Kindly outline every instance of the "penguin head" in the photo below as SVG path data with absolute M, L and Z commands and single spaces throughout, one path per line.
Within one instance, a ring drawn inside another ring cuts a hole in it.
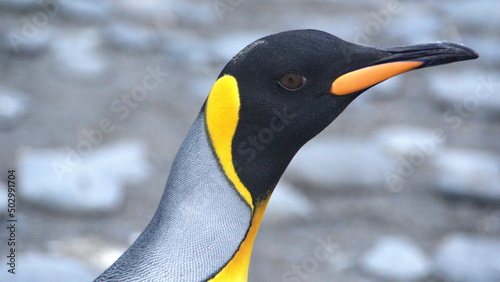
M 231 141 L 232 161 L 238 176 L 256 201 L 267 197 L 297 151 L 309 140 L 319 133 L 333 121 L 356 97 L 369 88 L 393 76 L 415 69 L 458 61 L 476 58 L 477 54 L 471 49 L 456 43 L 442 42 L 401 47 L 385 48 L 366 47 L 348 42 L 325 32 L 314 30 L 293 30 L 279 33 L 262 38 L 248 45 L 229 61 L 220 74 L 219 80 L 229 77 L 234 78 L 237 93 L 232 95 L 237 97 L 238 101 L 236 128 Z
M 239 129 L 243 132 L 257 134 L 261 131 L 260 142 L 279 145 L 281 139 L 288 143 L 280 145 L 289 148 L 290 143 L 299 147 L 317 134 L 335 119 L 341 112 L 361 91 L 347 95 L 334 96 L 330 92 L 331 85 L 336 78 L 347 72 L 364 66 L 369 59 L 367 53 L 372 49 L 347 42 L 325 32 L 314 30 L 298 30 L 280 33 L 262 38 L 249 45 L 236 55 L 232 59 L 221 72 L 221 76 L 230 75 L 237 79 L 241 102 Z M 281 128 L 278 121 L 273 122 L 277 128 L 270 128 L 273 136 L 264 136 L 274 117 L 278 117 L 282 124 L 287 126 L 285 130 L 275 130 Z M 376 51 L 370 53 L 377 56 Z

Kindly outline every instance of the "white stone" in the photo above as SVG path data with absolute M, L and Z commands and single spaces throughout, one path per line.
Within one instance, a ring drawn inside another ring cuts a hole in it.
M 24 95 L 13 89 L 8 88 L 0 86 L 0 117 L 15 117 L 24 114 L 26 111 L 26 106 L 23 102 Z
M 214 50 L 210 46 L 206 39 L 201 38 L 197 35 L 190 32 L 170 32 L 168 33 L 163 33 L 162 36 L 163 51 L 169 54 L 176 63 L 184 66 L 187 65 L 196 65 L 196 68 L 191 68 L 191 71 L 199 72 L 200 70 L 204 71 L 209 63 L 221 63 L 220 58 L 215 58 L 213 54 Z M 214 69 L 209 72 L 206 72 L 205 75 L 209 75 L 213 83 L 216 78 L 213 73 Z M 228 59 L 223 63 L 227 63 Z M 208 94 L 208 91 L 205 96 Z
M 104 248 L 100 248 L 93 258 L 92 263 L 95 267 L 95 268 L 102 269 L 102 271 L 106 270 L 109 267 L 128 249 L 126 248 L 120 248 L 102 247 Z
M 3 0 L 1 1 L 0 2 L 0 9 L 7 10 L 17 10 L 22 11 L 26 10 L 35 9 L 39 7 L 39 1 L 37 0 Z
M 38 55 L 50 48 L 50 42 L 52 39 L 52 31 L 44 26 L 37 26 L 33 24 L 30 28 L 31 28 L 29 34 L 22 28 L 16 29 L 12 29 L 8 32 L 6 37 L 0 39 L 0 49 L 3 49 L 17 55 Z
M 352 17 L 351 15 L 335 14 L 335 25 L 331 24 L 332 20 L 332 16 L 328 14 L 324 15 L 318 14 L 313 17 L 303 17 L 302 11 L 296 10 L 293 16 L 276 19 L 275 25 L 281 30 L 306 29 L 314 29 L 326 31 L 344 40 L 355 43 L 369 45 L 371 42 L 359 42 L 360 40 L 359 32 L 361 32 L 363 28 L 363 21 L 358 17 Z
M 479 282 L 487 282 L 498 281 L 500 277 L 500 240 L 496 238 L 475 235 L 457 234 L 452 234 L 444 238 L 435 256 L 435 265 L 438 275 L 448 281 Z
M 3 203 L 4 205 L 4 207 L 7 207 L 8 199 L 8 190 L 6 185 L 2 183 L 0 183 L 0 203 Z M 0 208 L 0 214 L 7 214 L 7 208 L 2 208 L 1 210 Z
M 14 89 L 2 86 L 0 86 L 0 130 L 5 129 L 11 128 L 14 124 L 16 122 L 26 114 L 28 106 L 28 99 L 26 94 Z
M 60 7 L 60 14 L 65 17 L 71 20 L 87 23 L 91 23 L 108 21 L 111 17 L 112 13 L 114 9 L 114 1 L 85 0 L 74 1 L 68 0 L 58 0 Z
M 24 253 L 18 254 L 16 271 L 15 275 L 7 272 L 7 268 L 3 266 L 3 271 L 0 272 L 0 281 L 23 282 L 33 281 L 42 282 L 68 281 L 79 282 L 91 281 L 96 278 L 98 274 L 95 273 L 79 261 L 69 258 L 37 253 Z
M 314 210 L 314 206 L 305 194 L 289 183 L 284 180 L 280 180 L 272 195 L 266 210 L 266 214 L 264 217 L 264 221 L 275 221 L 300 217 L 306 217 L 312 214 Z
M 51 209 L 77 212 L 114 211 L 124 202 L 124 185 L 128 183 L 138 185 L 145 181 L 150 169 L 145 156 L 145 148 L 141 143 L 129 142 L 94 148 L 86 157 L 72 151 L 59 149 L 29 150 L 21 153 L 18 161 L 20 196 L 26 200 Z
M 469 119 L 475 115 L 487 113 L 494 115 L 498 115 L 498 111 L 500 108 L 500 95 L 496 95 L 500 92 L 500 76 L 495 72 L 489 72 L 472 69 L 465 71 L 443 72 L 436 72 L 429 76 L 429 85 L 432 91 L 430 91 L 439 102 L 444 103 L 450 108 L 444 113 L 443 118 L 452 125 L 457 124 L 455 120 L 460 119 Z
M 138 53 L 149 53 L 153 52 L 159 48 L 160 41 L 158 35 L 152 30 L 140 27 L 136 25 L 122 23 L 118 23 L 112 25 L 105 30 L 104 35 L 107 44 L 113 49 Z
M 170 4 L 171 0 L 144 0 L 140 1 L 132 0 L 122 0 L 120 1 L 116 1 L 115 4 L 120 13 L 135 20 L 140 20 L 144 21 L 149 20 L 155 22 L 160 28 L 164 27 L 167 28 L 175 23 L 175 15 Z M 177 1 L 178 5 L 180 3 Z
M 384 174 L 395 169 L 395 163 L 389 159 L 380 147 L 370 140 L 364 141 L 352 138 L 332 138 L 330 139 L 323 138 L 313 140 L 302 148 L 293 159 L 285 173 L 289 179 L 307 182 L 320 187 L 330 187 L 334 185 L 373 186 L 381 186 L 385 180 Z
M 362 101 L 363 103 L 368 104 L 372 106 L 376 105 L 373 101 L 382 100 L 389 100 L 400 99 L 405 90 L 404 91 L 404 86 L 405 76 L 396 76 L 382 82 L 378 84 L 374 87 L 370 89 L 365 94 L 358 97 L 356 102 Z
M 475 1 L 464 1 L 459 4 L 461 5 L 450 5 L 449 2 L 444 1 L 440 2 L 436 2 L 437 6 L 442 9 L 443 18 L 456 24 L 460 30 L 475 28 L 473 29 L 484 28 L 486 22 L 488 27 L 494 30 L 500 28 L 500 19 L 498 11 L 500 11 L 500 3 L 496 1 L 482 0 L 477 0 Z
M 386 278 L 391 280 L 406 281 L 412 281 L 422 279 L 429 275 L 431 270 L 431 264 L 428 258 L 419 247 L 407 239 L 398 237 L 384 237 L 376 242 L 375 246 L 369 251 L 364 256 L 361 260 L 361 267 L 366 271 L 377 276 Z
M 433 162 L 435 168 L 437 189 L 442 193 L 457 197 L 468 197 L 482 200 L 493 201 L 500 201 L 500 157 L 492 152 L 480 151 L 471 149 L 455 148 L 454 149 L 440 150 Z
M 187 1 L 181 2 L 169 2 L 171 10 L 176 17 L 176 21 L 183 25 L 187 26 L 192 25 L 203 26 L 210 25 L 216 23 L 221 19 L 218 16 L 217 11 L 214 7 L 214 4 L 211 2 L 202 2 L 192 3 Z
M 239 33 L 235 34 L 224 35 L 216 39 L 213 43 L 211 50 L 215 53 L 214 55 L 222 62 L 226 62 L 228 61 L 245 47 L 258 39 L 268 35 L 264 33 Z
M 188 86 L 190 87 L 189 94 L 192 94 L 194 98 L 199 98 L 201 102 L 202 101 L 205 100 L 213 86 L 215 81 L 213 77 L 199 77 L 197 78 L 193 78 L 193 79 L 192 83 Z
M 374 136 L 374 142 L 378 143 L 390 155 L 396 158 L 403 157 L 407 157 L 416 152 L 420 152 L 429 157 L 433 155 L 438 150 L 439 150 L 444 141 L 445 141 L 439 129 L 433 129 L 403 125 L 395 125 L 393 126 L 385 127 L 376 132 Z
M 53 43 L 52 50 L 57 61 L 60 73 L 65 76 L 80 80 L 85 80 L 102 79 L 109 70 L 109 63 L 99 51 L 102 44 L 101 33 L 98 29 L 92 28 L 88 28 L 81 30 L 76 30 L 69 34 L 62 34 L 56 38 Z
M 439 39 L 439 35 L 437 32 L 442 25 L 441 17 L 437 16 L 433 13 L 432 8 L 428 8 L 415 2 L 407 2 L 403 3 L 400 3 L 399 13 L 391 14 L 385 13 L 385 15 L 381 14 L 383 10 L 373 12 L 379 14 L 378 21 L 379 25 L 380 33 L 391 39 L 397 39 L 398 42 L 404 41 L 405 44 L 418 44 L 437 41 Z M 406 28 L 401 28 L 403 26 Z

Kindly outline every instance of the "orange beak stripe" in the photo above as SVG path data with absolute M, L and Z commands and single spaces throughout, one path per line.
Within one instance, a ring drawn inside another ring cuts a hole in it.
M 363 68 L 342 75 L 333 82 L 330 89 L 330 93 L 334 95 L 344 95 L 353 93 L 367 88 L 388 79 L 392 77 L 411 70 L 421 66 L 424 62 L 416 61 L 403 61 L 399 62 L 393 62 L 376 65 Z

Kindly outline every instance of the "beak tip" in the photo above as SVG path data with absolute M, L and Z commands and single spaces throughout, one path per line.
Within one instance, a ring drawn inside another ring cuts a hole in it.
M 446 64 L 455 62 L 475 59 L 479 57 L 478 53 L 474 50 L 462 44 L 453 42 L 445 41 L 440 41 L 429 45 L 433 46 L 434 54 L 422 57 L 420 61 L 424 62 L 420 68 Z
M 463 60 L 474 59 L 478 58 L 479 56 L 477 52 L 471 48 L 468 47 L 462 44 L 453 42 L 438 42 L 443 45 L 446 49 L 453 50 L 458 54 L 462 55 L 463 59 Z

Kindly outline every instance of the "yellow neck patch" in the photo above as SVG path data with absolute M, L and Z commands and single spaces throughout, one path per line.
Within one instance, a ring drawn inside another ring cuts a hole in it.
M 228 75 L 224 75 L 216 81 L 208 97 L 206 105 L 206 122 L 210 139 L 215 152 L 225 174 L 233 184 L 237 191 L 249 206 L 253 212 L 254 208 L 253 203 L 252 196 L 248 190 L 241 181 L 235 170 L 232 153 L 232 143 L 233 139 L 239 119 L 240 99 L 238 87 L 236 79 L 232 76 Z
M 267 199 L 261 202 L 257 203 L 252 220 L 251 225 L 245 238 L 233 257 L 223 269 L 213 278 L 208 281 L 217 282 L 246 282 L 248 279 L 248 272 L 254 240 L 256 236 L 269 200 L 269 196 Z

